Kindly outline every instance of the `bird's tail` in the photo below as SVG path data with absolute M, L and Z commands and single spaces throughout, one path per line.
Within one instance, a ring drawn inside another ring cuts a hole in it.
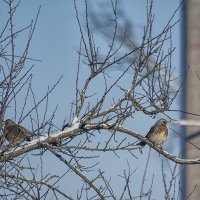
M 142 141 L 138 143 L 136 144 L 143 147 L 147 144 L 146 143 Z

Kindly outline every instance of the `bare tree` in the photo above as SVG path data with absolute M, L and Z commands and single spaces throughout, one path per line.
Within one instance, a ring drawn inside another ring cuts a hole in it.
M 119 195 L 114 191 L 112 181 L 105 174 L 104 170 L 99 165 L 98 158 L 100 154 L 112 153 L 118 158 L 122 152 L 127 152 L 131 159 L 137 159 L 136 153 L 140 148 L 136 144 L 139 140 L 144 142 L 151 148 L 169 160 L 173 161 L 175 165 L 171 171 L 171 178 L 168 183 L 162 165 L 163 180 L 166 199 L 178 199 L 179 187 L 176 192 L 177 164 L 200 164 L 200 158 L 190 159 L 180 158 L 176 155 L 172 155 L 161 147 L 154 144 L 140 134 L 125 127 L 124 123 L 128 120 L 133 120 L 136 113 L 141 112 L 148 116 L 155 116 L 162 113 L 168 120 L 172 120 L 167 113 L 179 93 L 179 88 L 173 89 L 173 68 L 171 62 L 174 50 L 172 43 L 172 30 L 178 21 L 173 21 L 175 15 L 179 8 L 174 13 L 162 31 L 157 35 L 153 35 L 154 17 L 152 10 L 152 2 L 148 1 L 146 12 L 146 23 L 141 42 L 137 45 L 131 39 L 127 29 L 123 30 L 119 27 L 117 7 L 117 1 L 111 1 L 111 17 L 110 22 L 113 28 L 110 34 L 109 43 L 102 53 L 92 31 L 87 2 L 85 0 L 85 24 L 80 18 L 76 2 L 74 0 L 74 6 L 81 36 L 77 67 L 76 90 L 76 97 L 72 103 L 70 119 L 68 123 L 64 123 L 62 128 L 58 128 L 54 123 L 57 107 L 48 118 L 47 113 L 49 106 L 49 96 L 59 83 L 61 77 L 52 87 L 47 89 L 43 97 L 37 101 L 32 86 L 33 75 L 31 71 L 35 63 L 40 61 L 29 57 L 29 50 L 40 12 L 40 7 L 34 20 L 26 27 L 19 30 L 15 29 L 14 22 L 15 12 L 20 5 L 21 1 L 4 0 L 8 10 L 9 16 L 0 33 L 0 55 L 1 59 L 0 68 L 0 88 L 1 102 L 0 113 L 1 138 L 0 177 L 1 183 L 0 195 L 2 199 L 57 199 L 61 198 L 72 199 L 136 199 L 151 198 L 154 182 L 153 176 L 148 191 L 144 187 L 150 156 L 150 152 L 147 160 L 140 191 L 136 192 L 131 189 L 131 182 L 134 178 L 134 172 L 128 159 L 126 163 L 126 168 L 120 176 L 123 187 Z M 4 128 L 5 117 L 8 112 L 14 113 L 15 127 L 22 128 L 24 121 L 29 121 L 31 125 L 29 130 L 33 139 L 29 142 L 22 139 L 11 144 L 6 140 Z M 67 168 L 62 175 L 45 173 L 43 166 L 43 160 L 47 156 L 54 158 Z M 72 173 L 81 180 L 77 185 L 77 194 L 73 194 L 58 187 L 62 180 L 67 178 Z M 23 33 L 28 36 L 20 55 L 16 43 L 18 37 L 23 37 Z M 112 78 L 109 74 L 109 69 L 121 67 L 120 75 Z M 33 161 L 35 158 L 39 158 L 41 164 L 35 167 Z M 98 88 L 93 86 L 99 79 L 102 84 Z M 83 79 L 80 75 L 87 70 L 88 76 Z M 23 97 L 23 103 L 19 105 L 19 95 Z M 46 108 L 43 114 L 39 110 L 41 106 Z M 132 75 L 127 79 L 127 72 Z M 166 52 L 166 45 L 170 46 Z M 126 81 L 126 85 L 122 84 Z

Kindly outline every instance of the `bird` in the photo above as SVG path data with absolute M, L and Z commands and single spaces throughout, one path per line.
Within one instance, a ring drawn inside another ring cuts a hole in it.
M 168 120 L 162 119 L 159 120 L 151 127 L 149 131 L 145 137 L 147 139 L 153 143 L 153 144 L 158 145 L 162 145 L 160 144 L 166 143 L 168 134 L 167 121 Z M 139 145 L 143 147 L 146 145 L 146 142 L 142 141 L 137 144 L 138 145 Z
M 18 124 L 16 124 L 13 120 L 9 119 L 8 118 L 5 122 L 4 128 L 3 135 L 9 143 L 11 145 L 13 145 L 21 142 L 25 140 L 30 141 L 30 139 L 33 135 L 34 134 L 22 126 Z

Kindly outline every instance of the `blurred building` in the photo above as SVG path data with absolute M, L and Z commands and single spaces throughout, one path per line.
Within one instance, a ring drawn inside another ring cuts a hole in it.
M 185 101 L 184 106 L 187 112 L 196 114 L 200 115 L 200 0 L 188 0 L 184 2 L 183 11 L 183 27 L 182 31 L 183 35 L 183 40 L 182 40 L 184 44 L 182 46 L 183 52 L 182 56 L 183 62 L 182 62 L 185 67 L 186 71 L 186 75 L 184 78 L 188 81 L 182 80 L 187 83 L 185 85 Z M 185 171 L 185 197 L 189 196 L 189 200 L 200 200 L 200 165 L 187 165 Z M 200 127 L 187 127 L 186 132 L 188 139 L 194 144 L 198 147 L 200 147 Z M 200 158 L 200 151 L 189 143 L 188 142 L 183 146 L 186 158 Z M 200 116 L 185 114 L 186 119 L 193 119 L 200 120 Z

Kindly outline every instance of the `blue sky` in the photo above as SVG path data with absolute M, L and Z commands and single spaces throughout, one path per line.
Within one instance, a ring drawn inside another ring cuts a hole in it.
M 52 0 L 47 1 L 43 0 L 28 0 L 22 1 L 15 18 L 16 24 L 16 28 L 25 26 L 29 24 L 30 20 L 34 18 L 40 5 L 41 5 L 41 10 L 38 21 L 36 30 L 31 45 L 29 57 L 43 61 L 41 62 L 35 62 L 35 66 L 32 72 L 34 74 L 33 81 L 33 87 L 36 93 L 36 98 L 38 98 L 46 92 L 48 85 L 53 85 L 61 75 L 64 75 L 63 79 L 51 96 L 49 100 L 50 112 L 58 105 L 58 109 L 56 117 L 57 126 L 61 126 L 65 117 L 69 115 L 71 103 L 75 96 L 75 83 L 78 58 L 77 50 L 79 49 L 80 35 L 78 25 L 75 17 L 75 13 L 73 1 L 68 1 L 62 0 L 58 1 Z M 146 7 L 146 1 L 133 0 L 119 1 L 119 6 L 128 18 L 132 19 L 132 23 L 136 27 L 134 31 L 136 38 L 140 41 L 145 21 Z M 158 33 L 166 24 L 179 3 L 177 0 L 170 0 L 166 1 L 156 0 L 153 5 L 153 9 L 155 13 L 155 20 L 154 25 L 155 33 Z M 153 196 L 158 199 L 163 192 L 159 189 L 162 182 L 161 177 L 159 172 L 161 167 L 160 163 L 161 157 L 153 151 L 151 152 L 152 158 L 150 164 L 150 175 L 147 181 L 151 183 L 151 178 L 155 173 L 155 181 L 158 180 L 157 189 L 157 193 Z M 102 168 L 106 170 L 107 175 L 111 174 L 115 177 L 113 181 L 120 181 L 116 175 L 122 172 L 123 164 L 116 158 L 109 164 L 110 159 L 112 155 L 107 155 L 100 158 Z M 126 125 L 131 129 L 144 135 L 148 131 L 150 126 L 157 120 L 149 117 L 144 118 L 144 115 L 138 114 L 134 122 L 127 122 Z M 181 38 L 180 23 L 173 30 L 173 44 L 176 48 L 172 62 L 176 70 L 178 76 L 180 69 L 180 48 Z M 144 165 L 142 165 L 145 161 L 148 150 L 147 146 L 143 155 L 139 155 L 139 160 L 130 159 L 130 163 L 135 162 L 134 167 L 140 166 L 135 176 L 137 180 L 141 180 L 141 175 L 144 169 Z M 48 170 L 57 172 L 57 168 L 64 170 L 66 166 L 58 166 L 47 158 L 47 165 L 50 165 L 54 168 Z M 176 143 L 179 141 L 175 139 L 173 143 L 165 145 L 171 148 L 174 153 L 178 151 Z M 90 7 L 99 10 L 99 0 L 97 1 L 90 1 Z M 76 1 L 80 10 L 80 16 L 84 14 L 83 5 L 83 1 Z M 0 5 L 0 12 L 1 18 L 5 19 L 5 5 Z M 75 186 L 79 179 L 72 177 L 71 181 Z M 18 44 L 23 46 L 24 38 L 19 38 Z M 110 73 L 113 77 L 120 72 L 112 71 Z M 76 191 L 72 184 L 68 187 Z M 117 190 L 119 186 L 117 183 L 114 188 Z M 13 113 L 7 113 L 9 118 Z M 137 191 L 137 184 L 134 186 Z M 122 159 L 126 164 L 126 159 Z M 173 117 L 178 118 L 177 114 Z M 83 79 L 86 74 L 83 73 Z M 177 19 L 181 15 L 177 15 Z M 101 84 L 99 81 L 97 85 Z

